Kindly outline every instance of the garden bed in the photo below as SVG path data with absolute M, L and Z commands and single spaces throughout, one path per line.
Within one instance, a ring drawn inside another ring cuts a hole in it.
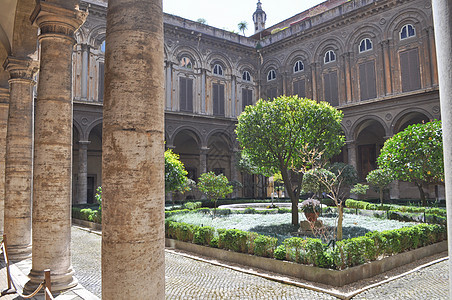
M 285 261 L 262 257 L 220 249 L 198 245 L 167 238 L 164 246 L 181 250 L 216 259 L 238 264 L 284 275 L 291 276 L 301 279 L 310 281 L 339 287 L 364 279 L 369 278 L 401 266 L 415 261 L 447 250 L 447 241 L 444 241 L 410 251 L 401 253 L 378 260 L 369 262 L 365 264 L 341 270 L 335 270 L 327 269 Z

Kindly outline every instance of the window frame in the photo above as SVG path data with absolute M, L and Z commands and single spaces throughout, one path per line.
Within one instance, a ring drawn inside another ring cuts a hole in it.
M 216 63 L 213 68 L 212 73 L 215 75 L 223 77 L 224 75 L 224 70 L 222 65 L 218 63 Z
M 324 64 L 327 64 L 335 62 L 336 60 L 337 55 L 336 54 L 334 50 L 329 50 L 325 52 L 324 57 Z M 328 57 L 328 62 L 327 59 L 327 55 Z M 333 58 L 335 59 L 332 59 Z
M 179 66 L 185 69 L 193 70 L 193 64 L 191 58 L 187 56 L 183 56 L 179 61 Z M 184 62 L 184 64 L 182 64 L 182 60 L 183 62 L 184 60 L 188 60 L 188 63 Z
M 411 38 L 416 37 L 416 29 L 413 25 L 409 23 L 410 24 L 405 24 L 405 25 L 401 27 L 399 34 L 399 38 L 401 41 L 404 40 Z M 404 37 L 402 37 L 402 35 L 405 28 L 406 30 L 406 36 Z M 413 33 L 411 36 L 410 33 L 410 26 L 412 29 Z
M 359 53 L 362 53 L 367 52 L 373 50 L 373 43 L 371 39 L 369 38 L 363 38 L 360 42 L 358 46 Z M 361 46 L 364 42 L 364 50 L 361 50 Z M 368 48 L 368 44 L 367 42 L 371 43 L 370 44 L 370 48 Z
M 276 80 L 276 73 L 275 69 L 271 69 L 267 74 L 267 81 L 271 81 Z
M 293 73 L 299 73 L 304 71 L 304 62 L 303 64 L 302 60 L 298 60 L 294 63 L 293 68 Z M 295 69 L 298 67 L 298 70 Z M 301 70 L 300 68 L 301 65 Z
M 251 82 L 251 75 L 249 71 L 245 70 L 244 72 L 243 70 L 242 76 L 242 80 L 247 82 Z

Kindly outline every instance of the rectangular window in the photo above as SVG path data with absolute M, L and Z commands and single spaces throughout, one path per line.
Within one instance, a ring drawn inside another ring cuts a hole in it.
M 99 64 L 99 68 L 98 93 L 98 100 L 99 102 L 103 102 L 104 92 L 104 63 L 100 62 Z
M 277 93 L 277 87 L 272 87 L 274 88 L 269 88 L 267 91 L 267 96 L 268 100 L 272 100 L 278 96 Z
M 376 86 L 375 65 L 375 61 L 370 61 L 359 64 L 359 80 L 361 100 L 366 100 L 376 98 L 377 95 L 376 90 Z
M 251 105 L 253 104 L 252 97 L 252 90 L 244 88 L 242 88 L 242 111 L 244 111 L 246 106 Z
M 323 77 L 324 83 L 324 97 L 325 101 L 329 102 L 332 106 L 337 106 L 339 105 L 338 92 L 338 80 L 337 71 L 334 71 L 329 73 L 325 73 Z
M 420 68 L 418 48 L 414 48 L 416 49 L 411 49 L 400 53 L 400 64 L 402 84 L 402 92 L 406 92 L 416 90 L 421 88 Z
M 293 84 L 293 95 L 298 95 L 300 99 L 301 98 L 305 98 L 306 97 L 305 86 L 305 79 L 301 79 L 303 80 L 294 81 Z
M 213 102 L 213 115 L 220 116 L 224 116 L 225 112 L 224 111 L 225 104 L 224 93 L 224 85 L 220 84 L 213 84 L 213 98 L 212 96 Z
M 193 112 L 193 79 L 186 78 L 184 77 L 180 77 L 179 80 L 180 103 L 180 111 L 191 112 Z

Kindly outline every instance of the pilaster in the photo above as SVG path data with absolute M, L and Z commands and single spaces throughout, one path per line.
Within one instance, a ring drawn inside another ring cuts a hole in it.
M 5 165 L 6 143 L 7 127 L 9 104 L 9 97 L 10 99 L 9 89 L 4 88 L 0 88 L 0 233 L 3 234 L 4 224 L 4 208 L 5 186 Z
M 78 196 L 77 203 L 82 204 L 87 203 L 87 187 L 88 163 L 87 159 L 88 145 L 92 142 L 88 141 L 79 141 L 79 169 L 77 186 Z

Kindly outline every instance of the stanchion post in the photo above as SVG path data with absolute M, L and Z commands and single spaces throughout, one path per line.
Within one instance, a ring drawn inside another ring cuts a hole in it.
M 51 282 L 50 269 L 46 269 L 45 271 L 44 269 L 45 279 L 45 300 L 51 300 L 52 298 L 47 294 L 50 293 L 51 295 Z

